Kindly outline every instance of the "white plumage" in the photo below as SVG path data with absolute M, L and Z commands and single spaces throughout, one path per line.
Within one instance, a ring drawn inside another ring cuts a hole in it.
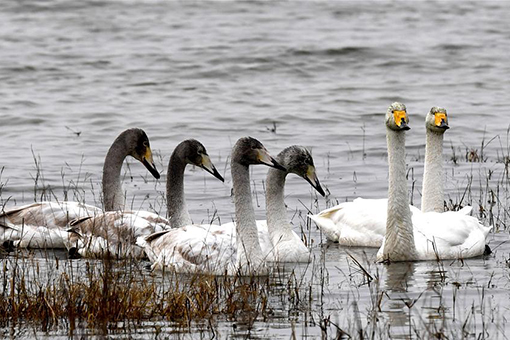
M 44 248 L 64 248 L 64 243 L 68 236 L 65 227 L 71 220 L 84 217 L 100 214 L 102 210 L 96 207 L 76 202 L 43 202 L 30 204 L 8 210 L 0 214 L 0 242 L 11 241 L 15 247 Z

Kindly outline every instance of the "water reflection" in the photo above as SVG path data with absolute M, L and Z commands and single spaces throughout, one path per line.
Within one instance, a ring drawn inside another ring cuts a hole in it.
M 389 300 L 384 311 L 387 315 L 389 323 L 389 331 L 393 338 L 412 338 L 411 319 L 412 314 L 411 310 L 416 301 L 412 297 L 414 294 L 412 290 L 416 268 L 415 262 L 402 262 L 400 263 L 392 263 L 385 266 L 386 272 L 385 284 L 383 289 L 387 298 Z

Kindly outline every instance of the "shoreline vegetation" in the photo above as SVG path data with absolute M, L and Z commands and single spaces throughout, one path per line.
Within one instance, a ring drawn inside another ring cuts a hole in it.
M 510 209 L 510 165 L 509 127 L 505 143 L 499 137 L 481 141 L 480 148 L 452 147 L 447 164 L 447 209 L 456 210 L 467 205 L 473 205 L 473 214 L 485 224 L 494 226 L 487 240 L 495 253 L 485 258 L 466 260 L 392 264 L 388 265 L 374 264 L 376 249 L 344 248 L 326 241 L 306 218 L 307 213 L 321 211 L 318 199 L 294 208 L 293 223 L 314 253 L 309 264 L 277 266 L 267 277 L 184 275 L 170 271 L 150 271 L 148 261 L 120 260 L 107 256 L 99 260 L 84 259 L 70 260 L 65 252 L 54 250 L 16 250 L 10 253 L 0 249 L 2 265 L 0 284 L 0 333 L 5 337 L 39 337 L 50 335 L 67 337 L 98 336 L 120 337 L 140 332 L 154 338 L 226 338 L 234 335 L 272 337 L 271 329 L 285 328 L 286 339 L 308 337 L 370 339 L 405 338 L 425 339 L 464 338 L 506 338 L 508 301 L 507 289 L 510 284 L 510 260 L 507 249 Z M 94 193 L 99 185 L 79 169 L 75 179 L 68 179 L 63 170 L 61 187 L 57 190 L 46 184 L 40 158 L 33 153 L 35 166 L 33 200 L 82 200 L 90 196 L 101 206 Z M 0 204 L 3 208 L 14 205 L 5 191 L 10 181 L 2 176 L 4 168 L 0 168 Z M 155 212 L 165 206 L 163 193 L 160 188 L 157 194 L 143 200 Z M 420 194 L 411 163 L 408 174 L 410 193 L 416 203 Z M 488 156 L 485 150 L 489 144 L 492 148 L 498 142 L 496 157 Z M 327 197 L 326 208 L 346 198 Z M 210 220 L 218 218 L 218 213 L 211 208 Z M 363 149 L 363 158 L 368 157 Z

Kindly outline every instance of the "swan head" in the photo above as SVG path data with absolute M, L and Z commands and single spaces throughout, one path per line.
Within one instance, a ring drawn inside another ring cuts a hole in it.
M 198 141 L 194 139 L 189 139 L 181 143 L 181 145 L 185 146 L 184 156 L 186 163 L 194 165 L 199 167 L 203 169 L 208 172 L 221 181 L 224 182 L 224 179 L 217 170 L 211 160 L 203 144 Z
M 432 107 L 426 117 L 425 122 L 426 128 L 434 132 L 440 133 L 444 133 L 448 128 L 449 130 L 448 119 L 446 109 L 439 107 Z
M 155 178 L 159 180 L 160 176 L 153 161 L 152 151 L 150 147 L 149 139 L 146 133 L 142 129 L 136 128 L 125 130 L 117 139 L 124 139 L 128 150 L 129 155 L 130 155 L 142 163 Z
M 263 164 L 283 171 L 287 170 L 275 160 L 269 153 L 262 143 L 256 139 L 251 137 L 241 137 L 236 143 L 233 148 L 232 153 L 232 162 L 238 163 L 242 165 L 247 166 L 257 164 Z
M 386 115 L 386 126 L 390 129 L 396 131 L 403 131 L 411 129 L 408 125 L 409 121 L 406 108 L 404 104 L 397 102 L 393 102 L 388 109 Z
M 277 161 L 285 167 L 289 173 L 293 173 L 303 178 L 324 197 L 325 193 L 320 184 L 311 154 L 306 148 L 297 145 L 293 145 L 281 151 L 277 157 Z

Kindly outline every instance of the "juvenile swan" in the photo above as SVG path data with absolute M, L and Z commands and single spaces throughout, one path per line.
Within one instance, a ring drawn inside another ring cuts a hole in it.
M 70 234 L 66 246 L 69 252 L 70 256 L 97 257 L 103 256 L 107 253 L 120 258 L 129 257 L 140 257 L 144 255 L 142 248 L 136 245 L 136 239 L 141 236 L 147 235 L 173 227 L 178 227 L 192 223 L 184 200 L 184 173 L 186 165 L 191 164 L 202 168 L 223 182 L 224 180 L 211 161 L 204 146 L 198 140 L 190 139 L 182 142 L 177 146 L 170 157 L 167 173 L 167 210 L 170 221 L 154 213 L 143 211 L 111 211 L 71 221 L 69 230 Z
M 441 213 L 433 212 L 423 213 L 419 211 L 412 214 L 409 205 L 406 176 L 405 151 L 405 131 L 409 130 L 407 113 L 404 105 L 400 103 L 393 103 L 389 108 L 386 114 L 386 123 L 388 154 L 389 176 L 386 231 L 384 241 L 377 254 L 378 261 L 407 261 L 466 258 L 478 256 L 484 254 L 486 237 L 491 228 L 482 226 L 476 218 L 456 212 L 447 212 Z
M 276 262 L 310 262 L 310 251 L 297 234 L 293 231 L 288 219 L 286 206 L 284 200 L 284 188 L 287 175 L 293 173 L 307 180 L 323 197 L 325 194 L 318 179 L 312 157 L 308 150 L 301 146 L 294 145 L 282 150 L 276 157 L 277 162 L 287 169 L 287 171 L 283 171 L 272 168 L 269 169 L 266 180 L 266 208 L 267 220 L 257 220 L 258 235 L 263 254 L 267 254 L 267 261 Z M 235 234 L 235 224 L 231 222 L 222 225 L 222 229 L 227 230 L 232 230 L 228 232 Z
M 315 221 L 329 240 L 348 246 L 380 247 L 384 238 L 386 229 L 387 207 L 387 199 L 368 199 L 358 198 L 351 202 L 346 202 L 325 210 L 316 215 L 308 215 L 311 219 Z M 444 177 L 443 168 L 443 134 L 449 127 L 447 113 L 444 108 L 432 107 L 426 116 L 425 121 L 427 139 L 426 140 L 426 150 L 422 196 L 422 212 L 433 211 L 444 212 L 443 195 Z M 467 215 L 472 210 L 469 206 L 458 212 Z M 410 206 L 411 212 L 420 212 L 417 208 Z
M 209 273 L 219 275 L 226 273 L 230 275 L 238 274 L 247 275 L 263 275 L 267 273 L 264 256 L 259 242 L 250 186 L 249 165 L 256 164 L 263 164 L 286 171 L 281 165 L 271 157 L 263 145 L 257 140 L 250 137 L 245 137 L 238 140 L 232 149 L 231 164 L 235 210 L 236 234 L 217 225 L 189 225 L 179 228 L 139 238 L 137 243 L 143 247 L 152 264 L 152 268 L 170 267 L 179 272 L 190 272 Z
M 63 201 L 65 202 L 40 202 L 10 209 L 0 214 L 0 241 L 13 244 L 18 247 L 47 248 L 65 248 L 64 241 L 67 237 L 66 226 L 72 219 L 93 216 L 103 211 L 96 207 L 77 202 Z M 151 173 L 156 178 L 160 177 L 153 162 L 148 136 L 143 130 L 135 128 L 126 130 L 117 137 L 111 146 L 106 156 L 103 169 L 103 193 L 105 209 L 113 210 L 124 208 L 124 198 L 120 181 L 120 173 L 123 161 L 129 155 L 141 162 Z

